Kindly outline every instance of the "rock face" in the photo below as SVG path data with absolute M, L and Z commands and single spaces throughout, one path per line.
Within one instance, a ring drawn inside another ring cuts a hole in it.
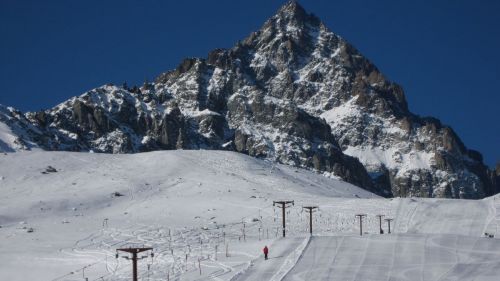
M 284 6 L 258 30 L 229 50 L 218 49 L 210 52 L 206 59 L 190 58 L 185 60 L 174 70 L 162 74 L 152 83 L 132 88 L 106 85 L 69 100 L 49 110 L 19 115 L 20 122 L 33 128 L 25 139 L 49 150 L 91 151 L 110 153 L 129 153 L 165 149 L 227 149 L 287 164 L 313 169 L 345 180 L 385 196 L 409 196 L 463 198 L 480 198 L 497 192 L 491 172 L 482 162 L 482 154 L 466 148 L 452 129 L 433 118 L 422 118 L 409 111 L 402 88 L 384 77 L 374 65 L 342 38 L 329 31 L 319 19 L 307 12 L 295 2 L 290 2 Z
M 494 193 L 500 193 L 500 162 L 498 162 L 494 170 L 490 171 L 490 175 L 492 183 L 492 185 L 494 188 Z

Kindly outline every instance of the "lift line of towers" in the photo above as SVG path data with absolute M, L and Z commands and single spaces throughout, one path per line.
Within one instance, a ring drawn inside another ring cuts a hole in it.
M 285 209 L 294 205 L 294 200 L 285 200 L 283 201 L 273 201 L 273 206 L 277 206 L 277 207 L 282 209 L 282 227 L 283 237 L 286 237 L 286 214 Z M 319 206 L 303 206 L 302 209 L 309 213 L 309 231 L 312 236 L 313 225 L 312 227 L 312 221 L 312 216 L 315 211 L 319 210 Z M 365 214 L 355 214 L 359 218 L 360 228 L 360 236 L 364 235 L 363 234 L 363 218 L 368 216 Z M 385 215 L 378 214 L 376 218 L 379 218 L 379 230 L 380 234 L 384 234 L 382 226 L 382 219 Z M 391 234 L 391 224 L 392 218 L 385 218 L 384 221 L 386 221 L 388 225 L 388 233 Z
M 133 248 L 129 248 L 123 248 L 117 249 L 116 258 L 120 257 L 119 256 L 118 252 L 124 252 L 130 255 L 125 256 L 121 256 L 124 258 L 132 261 L 132 281 L 138 281 L 137 268 L 137 261 L 144 258 L 148 257 L 148 255 L 143 256 L 139 257 L 138 255 L 141 253 L 150 251 L 150 256 L 154 257 L 153 248 Z M 282 209 L 282 233 L 283 237 L 286 237 L 286 209 L 294 205 L 294 200 L 282 200 L 280 201 L 273 201 L 273 206 L 277 207 Z M 320 209 L 318 206 L 302 206 L 302 209 L 306 211 L 309 215 L 309 232 L 311 236 L 313 232 L 313 213 Z M 361 237 L 363 234 L 363 218 L 367 217 L 367 214 L 358 214 L 354 215 L 359 219 L 360 226 L 359 228 Z M 382 220 L 384 216 L 379 214 L 375 217 L 379 218 L 379 228 L 380 234 L 384 234 L 382 226 Z M 391 224 L 392 218 L 385 218 L 384 221 L 386 221 L 388 225 L 388 233 L 391 234 Z M 200 268 L 200 275 L 201 273 L 201 266 Z

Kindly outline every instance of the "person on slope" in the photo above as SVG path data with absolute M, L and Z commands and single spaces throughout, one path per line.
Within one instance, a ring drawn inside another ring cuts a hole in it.
M 263 251 L 265 259 L 266 261 L 268 258 L 268 254 L 269 250 L 267 246 L 267 244 L 263 249 Z

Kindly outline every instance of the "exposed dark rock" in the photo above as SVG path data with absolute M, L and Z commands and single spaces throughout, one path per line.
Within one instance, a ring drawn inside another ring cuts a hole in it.
M 113 192 L 112 195 L 112 197 L 121 197 L 125 195 L 119 192 Z

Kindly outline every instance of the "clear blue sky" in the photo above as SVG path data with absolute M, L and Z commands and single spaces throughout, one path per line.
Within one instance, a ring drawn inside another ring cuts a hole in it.
M 138 84 L 176 66 L 185 57 L 204 57 L 213 48 L 228 48 L 260 27 L 285 1 L 259 0 L 219 0 L 215 1 L 199 0 L 168 1 L 152 0 L 99 0 L 43 0 L 0 0 L 0 103 L 18 108 L 23 111 L 45 109 L 90 89 L 109 82 L 117 84 L 127 81 L 129 85 Z M 331 30 L 349 41 L 378 66 L 386 76 L 404 87 L 410 108 L 415 114 L 435 116 L 454 128 L 467 146 L 483 153 L 487 164 L 492 165 L 500 160 L 500 91 L 497 85 L 500 81 L 500 1 L 477 0 L 461 1 L 447 0 L 433 1 L 369 0 L 303 0 L 298 2 L 307 10 L 319 16 Z

